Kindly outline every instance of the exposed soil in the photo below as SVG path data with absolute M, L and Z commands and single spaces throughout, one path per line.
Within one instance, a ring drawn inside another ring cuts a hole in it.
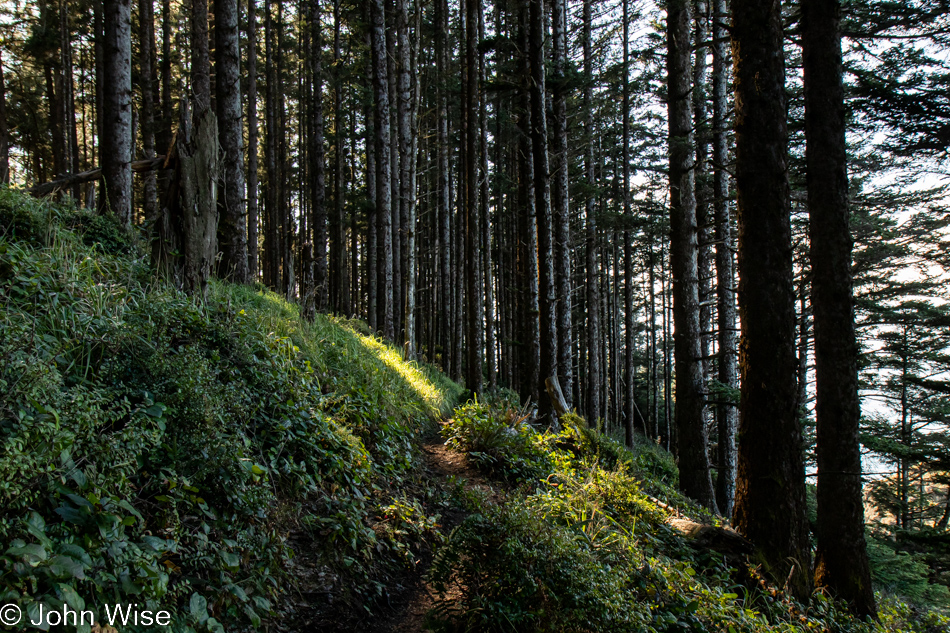
M 299 631 L 379 633 L 418 633 L 428 630 L 425 626 L 426 613 L 435 605 L 436 592 L 425 579 L 434 557 L 433 547 L 427 547 L 419 554 L 414 569 L 406 571 L 387 582 L 389 593 L 373 610 L 372 614 L 343 614 L 331 606 L 314 608 L 332 595 L 333 591 L 323 590 L 316 578 L 324 576 L 313 569 L 302 543 L 292 543 L 298 554 L 296 562 L 300 572 L 318 582 L 307 582 L 302 584 L 315 585 L 301 595 L 280 630 Z M 423 460 L 421 477 L 429 485 L 450 493 L 459 482 L 467 489 L 480 489 L 490 494 L 494 494 L 487 481 L 469 462 L 467 455 L 448 449 L 437 435 L 425 440 L 422 449 Z M 466 518 L 467 513 L 453 504 L 446 507 L 426 509 L 427 514 L 440 514 L 440 531 L 446 538 L 456 526 Z M 333 585 L 334 578 L 326 578 L 328 585 Z

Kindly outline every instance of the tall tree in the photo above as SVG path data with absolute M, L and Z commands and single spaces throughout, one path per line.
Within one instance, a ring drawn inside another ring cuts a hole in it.
M 371 41 L 372 53 L 376 157 L 376 213 L 378 217 L 378 247 L 382 264 L 378 270 L 377 309 L 377 324 L 385 337 L 392 340 L 395 334 L 394 326 L 393 283 L 393 240 L 392 227 L 393 221 L 392 202 L 391 121 L 386 41 L 386 17 L 384 0 L 371 0 L 370 6 L 371 18 Z
M 681 489 L 708 509 L 717 511 L 707 451 L 707 438 L 704 417 L 704 385 L 701 360 L 698 265 L 698 234 L 692 148 L 693 144 L 691 94 L 691 21 L 690 0 L 670 0 L 667 5 L 668 82 L 670 213 L 671 217 L 670 258 L 672 274 L 676 391 L 675 421 L 678 438 L 678 449 Z
M 217 252 L 217 179 L 219 175 L 219 148 L 216 116 L 211 109 L 208 13 L 206 0 L 192 0 L 191 33 L 191 78 L 193 101 L 189 104 L 186 99 L 182 108 L 179 132 L 180 146 L 179 153 L 182 200 L 183 268 L 183 283 L 186 290 L 201 297 L 205 295 L 207 282 L 210 277 Z
M 540 362 L 540 378 L 542 383 L 558 373 L 557 299 L 554 269 L 554 230 L 551 205 L 550 173 L 548 151 L 548 132 L 546 112 L 546 94 L 544 45 L 546 32 L 543 0 L 529 0 L 528 28 L 529 94 L 531 117 L 530 135 L 532 150 L 535 204 L 538 239 L 540 332 L 541 357 Z M 548 414 L 553 410 L 549 397 L 541 397 L 541 413 Z
M 144 158 L 149 159 L 155 157 L 155 111 L 153 77 L 154 79 L 154 49 L 155 45 L 154 22 L 154 8 L 152 0 L 139 0 L 139 85 L 141 92 L 141 133 Z M 154 171 L 145 174 L 143 192 L 144 196 L 144 217 L 152 223 L 157 219 L 158 210 L 157 183 Z
M 239 17 L 238 0 L 215 0 L 214 7 L 216 105 L 220 143 L 223 151 L 223 189 L 221 217 L 218 229 L 222 255 L 220 270 L 222 277 L 240 283 L 249 281 L 248 264 L 247 221 L 245 210 L 245 188 L 243 142 L 243 122 L 240 86 L 241 64 L 238 23 Z
M 810 595 L 810 553 L 805 508 L 804 464 L 796 377 L 795 320 L 787 154 L 786 94 L 781 4 L 770 0 L 732 0 L 732 46 L 735 74 L 736 181 L 738 226 L 739 317 L 743 328 L 739 362 L 741 386 L 737 482 L 734 518 L 737 529 L 754 543 L 768 573 L 779 582 L 786 582 L 794 595 L 803 600 Z
M 815 343 L 816 382 L 818 539 L 815 566 L 815 583 L 848 603 L 851 610 L 858 616 L 877 616 L 865 541 L 859 433 L 861 411 L 858 393 L 858 347 L 855 334 L 852 288 L 852 241 L 849 223 L 846 129 L 841 50 L 840 6 L 838 0 L 803 0 L 801 22 L 804 75 L 807 174 Z
M 592 99 L 592 13 L 591 0 L 584 0 L 582 8 L 582 42 L 585 80 L 583 89 L 582 106 L 584 114 L 584 166 L 587 188 L 584 199 L 586 231 L 586 283 L 587 323 L 586 336 L 588 341 L 587 350 L 587 372 L 586 389 L 587 395 L 586 414 L 594 424 L 602 416 L 601 405 L 601 391 L 603 379 L 599 307 L 600 303 L 598 245 L 598 239 L 593 190 L 595 180 L 594 163 L 594 117 Z
M 718 382 L 728 392 L 737 388 L 736 314 L 734 286 L 735 282 L 734 247 L 728 177 L 726 165 L 728 159 L 727 96 L 729 83 L 728 68 L 729 64 L 728 33 L 725 24 L 727 13 L 727 0 L 713 0 L 713 119 L 712 126 L 713 148 L 713 189 L 715 216 L 718 347 Z M 727 517 L 732 516 L 735 493 L 737 408 L 724 394 L 717 405 L 717 479 L 716 483 L 717 503 L 722 514 Z
M 552 196 L 555 239 L 554 251 L 557 300 L 557 340 L 559 378 L 567 404 L 572 404 L 573 374 L 571 264 L 570 255 L 571 251 L 569 201 L 568 123 L 567 108 L 568 87 L 567 78 L 568 67 L 567 10 L 567 0 L 552 0 L 552 48 L 553 62 L 552 91 L 553 131 L 552 172 L 553 177 Z
M 0 60 L 0 183 L 9 183 L 9 146 L 10 142 L 7 118 L 6 93 L 6 87 L 2 60 Z
M 311 129 L 309 152 L 310 170 L 310 229 L 313 241 L 313 278 L 314 306 L 317 311 L 325 312 L 329 303 L 328 286 L 327 236 L 328 221 L 326 203 L 324 130 L 323 107 L 323 84 L 321 16 L 319 0 L 310 0 L 310 12 L 308 17 L 310 32 L 310 50 L 307 57 L 310 65 L 312 92 L 308 106 Z
M 258 39 L 256 13 L 256 0 L 247 0 L 247 63 L 246 67 L 247 77 L 247 130 L 248 142 L 247 165 L 247 246 L 248 282 L 258 281 L 259 273 L 259 215 L 258 192 L 259 176 L 258 141 L 259 137 L 257 101 L 257 71 Z
M 132 176 L 130 163 L 132 150 L 131 109 L 132 76 L 131 67 L 131 0 L 103 0 L 104 37 L 103 42 L 103 103 L 102 126 L 100 134 L 102 171 L 108 208 L 125 227 L 130 227 L 132 216 Z

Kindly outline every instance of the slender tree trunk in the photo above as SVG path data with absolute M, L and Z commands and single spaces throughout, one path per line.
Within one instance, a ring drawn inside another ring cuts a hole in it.
M 566 75 L 568 69 L 567 0 L 552 0 L 552 34 L 554 65 L 552 82 L 553 123 L 553 214 L 555 226 L 555 243 L 554 248 L 557 300 L 558 369 L 560 382 L 568 407 L 573 403 L 573 386 L 571 272 L 571 251 L 568 183 L 569 179 L 567 105 L 567 95 L 568 91 Z
M 154 45 L 154 20 L 152 0 L 139 0 L 139 59 L 142 121 L 141 132 L 144 158 L 150 159 L 155 157 L 155 110 L 153 84 L 154 69 L 152 65 Z M 157 184 L 155 171 L 148 171 L 144 177 L 144 215 L 148 224 L 153 224 L 158 218 Z
M 448 134 L 447 91 L 445 85 L 448 76 L 447 65 L 446 35 L 448 31 L 448 8 L 446 0 L 435 0 L 435 50 L 437 69 L 437 111 L 436 115 L 438 160 L 437 207 L 439 226 L 440 314 L 442 315 L 441 339 L 442 371 L 449 371 L 452 345 L 450 321 L 452 288 L 450 271 L 451 233 L 451 211 Z
M 558 374 L 557 296 L 554 269 L 554 230 L 551 206 L 550 175 L 547 144 L 548 138 L 545 103 L 546 98 L 544 41 L 545 37 L 544 0 L 529 0 L 529 35 L 528 50 L 530 71 L 529 82 L 532 153 L 533 158 L 535 199 L 538 234 L 539 290 L 541 359 L 540 364 L 541 381 Z M 540 403 L 542 415 L 546 416 L 553 411 L 550 399 L 542 396 Z
M 676 396 L 675 424 L 678 437 L 680 486 L 684 492 L 710 510 L 717 511 L 707 452 L 707 441 L 704 417 L 704 388 L 701 361 L 701 341 L 698 270 L 698 235 L 692 149 L 691 74 L 690 44 L 691 38 L 690 0 L 670 0 L 668 7 L 667 29 L 668 37 L 668 81 L 671 235 L 670 248 L 675 332 Z
M 210 63 L 209 44 L 208 7 L 207 0 L 191 0 L 191 79 L 193 99 L 191 106 L 196 118 L 211 107 Z
M 9 184 L 9 131 L 6 110 L 6 93 L 4 73 L 2 62 L 0 59 L 0 183 Z
M 603 375 L 600 340 L 601 336 L 599 312 L 600 299 L 599 286 L 598 243 L 596 220 L 592 190 L 594 182 L 594 159 L 593 155 L 594 129 L 592 98 L 592 15 L 591 0 L 584 0 L 582 8 L 582 40 L 585 80 L 583 91 L 583 104 L 585 141 L 584 166 L 587 189 L 585 193 L 586 251 L 586 284 L 588 357 L 587 362 L 586 390 L 587 394 L 586 414 L 591 423 L 595 423 L 604 414 L 601 410 L 601 398 Z
M 271 0 L 265 0 L 264 10 L 265 16 L 265 144 L 264 152 L 266 176 L 265 203 L 265 219 L 264 260 L 265 283 L 273 290 L 280 290 L 280 267 L 281 257 L 279 229 L 279 194 L 277 104 L 278 79 L 274 59 L 274 20 Z
M 524 259 L 524 276 L 527 286 L 523 304 L 523 334 L 521 338 L 524 342 L 522 368 L 524 374 L 522 395 L 537 403 L 541 402 L 541 342 L 539 273 L 537 192 L 535 188 L 535 168 L 533 135 L 534 123 L 533 119 L 531 73 L 533 65 L 529 54 L 524 60 L 525 87 L 521 100 L 521 150 L 518 154 L 520 159 L 520 194 L 524 211 L 522 218 L 524 230 L 519 232 L 526 237 L 521 249 Z M 520 8 L 519 48 L 523 51 L 529 50 L 530 15 L 529 6 L 532 0 L 525 0 Z
M 718 324 L 718 381 L 731 390 L 737 389 L 736 313 L 734 288 L 735 280 L 734 248 L 727 172 L 725 166 L 728 158 L 727 113 L 728 68 L 729 64 L 728 33 L 723 23 L 727 18 L 726 0 L 714 0 L 713 33 L 713 137 L 714 197 L 716 232 L 717 306 Z M 717 501 L 720 511 L 727 518 L 732 516 L 735 493 L 737 408 L 721 397 L 717 409 L 718 448 Z
M 347 180 L 344 177 L 345 145 L 343 103 L 343 81 L 341 67 L 341 0 L 334 0 L 333 8 L 334 22 L 333 55 L 334 139 L 335 150 L 334 157 L 334 229 L 331 234 L 331 254 L 333 285 L 336 289 L 336 301 L 333 307 L 345 316 L 351 316 L 354 312 L 349 286 L 350 281 L 346 255 L 345 215 L 344 199 Z
M 736 114 L 736 179 L 739 238 L 738 250 L 739 308 L 743 339 L 740 351 L 741 395 L 737 482 L 734 516 L 736 528 L 754 543 L 767 573 L 780 584 L 787 581 L 792 593 L 800 599 L 807 599 L 811 589 L 809 540 L 805 511 L 805 490 L 794 337 L 795 323 L 787 152 L 786 101 L 781 4 L 748 0 L 732 0 Z
M 258 150 L 257 83 L 257 58 L 258 50 L 257 39 L 256 0 L 247 0 L 247 125 L 248 147 L 247 172 L 247 224 L 248 282 L 256 282 L 259 276 L 259 235 L 258 231 L 259 221 L 258 187 L 259 183 Z
M 309 140 L 310 176 L 311 231 L 313 238 L 313 273 L 314 307 L 319 312 L 325 312 L 328 306 L 327 217 L 326 201 L 323 96 L 322 44 L 320 6 L 319 0 L 311 0 L 309 22 L 311 41 L 311 49 L 308 56 L 311 69 L 313 97 L 310 106 L 310 116 L 312 124 L 312 135 Z
M 840 9 L 838 0 L 803 0 L 801 25 L 804 71 L 807 174 L 815 340 L 816 379 L 818 540 L 814 582 L 846 602 L 855 616 L 877 616 L 865 541 L 859 433 L 860 403 L 858 392 L 858 348 L 854 328 L 851 264 L 852 240 L 849 225 L 846 126 L 842 72 Z
M 100 143 L 102 147 L 101 164 L 108 208 L 114 213 L 124 227 L 130 228 L 132 215 L 132 178 L 130 164 L 132 151 L 131 116 L 131 0 L 105 0 L 103 4 L 104 37 L 103 46 L 104 59 L 103 70 L 103 111 Z
M 480 228 L 477 181 L 479 176 L 478 145 L 478 63 L 476 49 L 478 15 L 481 9 L 479 0 L 466 0 L 463 25 L 465 46 L 463 108 L 464 162 L 464 219 L 466 274 L 465 284 L 466 290 L 467 359 L 466 364 L 466 384 L 473 392 L 480 393 L 483 387 L 482 364 L 483 332 L 483 289 L 480 281 Z
M 482 277 L 484 292 L 486 366 L 489 390 L 495 390 L 497 385 L 496 331 L 495 322 L 495 300 L 493 283 L 491 222 L 489 203 L 488 124 L 487 117 L 487 96 L 484 88 L 486 72 L 484 52 L 480 51 L 478 58 L 478 84 L 482 87 L 479 91 L 479 151 L 481 176 L 479 180 L 480 219 L 481 223 L 479 230 L 481 239 L 480 248 Z M 478 31 L 478 41 L 483 41 L 485 37 L 484 12 L 479 10 Z
M 222 254 L 220 269 L 222 277 L 238 283 L 247 283 L 249 279 L 248 268 L 247 219 L 245 213 L 245 189 L 243 145 L 243 125 L 240 86 L 241 60 L 238 25 L 239 21 L 238 0 L 214 0 L 215 15 L 216 99 L 220 142 L 223 152 L 223 208 L 219 229 Z
M 413 119 L 412 86 L 413 71 L 411 62 L 412 56 L 409 35 L 409 17 L 407 0 L 395 0 L 396 22 L 396 34 L 398 49 L 397 102 L 399 169 L 400 255 L 400 291 L 401 303 L 396 303 L 395 308 L 401 312 L 403 340 L 409 344 L 406 350 L 410 355 L 415 353 L 413 349 L 414 333 L 410 331 L 410 304 L 414 304 L 414 296 L 411 301 L 408 295 L 410 287 L 416 285 L 409 279 L 411 267 L 415 268 L 414 254 L 410 253 L 410 241 L 414 242 L 413 225 L 415 210 L 413 172 L 415 163 L 413 131 L 415 123 Z
M 634 429 L 636 408 L 635 397 L 635 366 L 634 362 L 635 346 L 635 323 L 633 271 L 633 245 L 630 231 L 626 226 L 623 233 L 625 294 L 624 301 L 625 333 L 624 356 L 625 393 L 624 398 L 624 420 L 625 442 L 628 447 L 632 447 L 634 442 Z M 623 46 L 622 69 L 622 176 L 623 217 L 628 224 L 633 222 L 630 191 L 630 132 L 629 45 L 629 0 L 622 0 L 622 22 Z M 644 436 L 649 435 L 644 428 Z
M 385 28 L 386 28 L 385 4 L 383 0 L 371 0 L 371 33 L 376 132 L 376 206 L 379 219 L 378 239 L 382 254 L 381 284 L 378 290 L 378 325 L 387 339 L 394 340 L 393 244 L 392 227 L 393 219 L 392 206 L 391 121 Z
M 173 110 L 171 89 L 172 79 L 172 51 L 172 25 L 171 0 L 162 0 L 161 5 L 162 33 L 162 48 L 160 69 L 161 77 L 161 106 L 162 124 L 158 138 L 160 150 L 166 151 L 171 142 L 174 117 Z

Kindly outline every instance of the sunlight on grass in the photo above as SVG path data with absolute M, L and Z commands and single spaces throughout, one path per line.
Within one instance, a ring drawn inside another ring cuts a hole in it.
M 396 348 L 386 345 L 376 338 L 357 334 L 363 344 L 367 347 L 388 367 L 399 374 L 415 391 L 419 397 L 428 402 L 433 404 L 440 401 L 443 396 L 433 383 L 429 381 L 415 362 L 403 360 Z
M 247 317 L 256 319 L 260 328 L 279 338 L 287 338 L 318 375 L 320 381 L 329 383 L 335 392 L 361 391 L 389 415 L 403 419 L 419 414 L 434 418 L 449 414 L 463 388 L 426 364 L 404 360 L 399 349 L 370 334 L 362 321 L 331 315 L 318 315 L 311 324 L 300 317 L 299 307 L 274 293 L 253 288 L 212 282 L 212 295 L 225 304 L 246 308 Z

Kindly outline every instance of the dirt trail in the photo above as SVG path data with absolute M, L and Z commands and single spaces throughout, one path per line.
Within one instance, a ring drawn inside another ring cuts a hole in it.
M 362 622 L 353 630 L 368 633 L 420 633 L 425 631 L 425 615 L 434 604 L 436 591 L 424 580 L 433 560 L 433 551 L 423 555 L 413 573 L 405 577 L 401 588 L 389 595 L 389 608 Z M 466 488 L 479 488 L 490 490 L 486 480 L 469 462 L 467 456 L 447 448 L 440 439 L 432 439 L 423 445 L 423 468 L 426 477 L 432 485 L 448 488 L 450 478 L 454 477 L 463 482 Z M 443 511 L 440 522 L 442 534 L 446 536 L 466 517 L 466 513 L 452 505 Z

